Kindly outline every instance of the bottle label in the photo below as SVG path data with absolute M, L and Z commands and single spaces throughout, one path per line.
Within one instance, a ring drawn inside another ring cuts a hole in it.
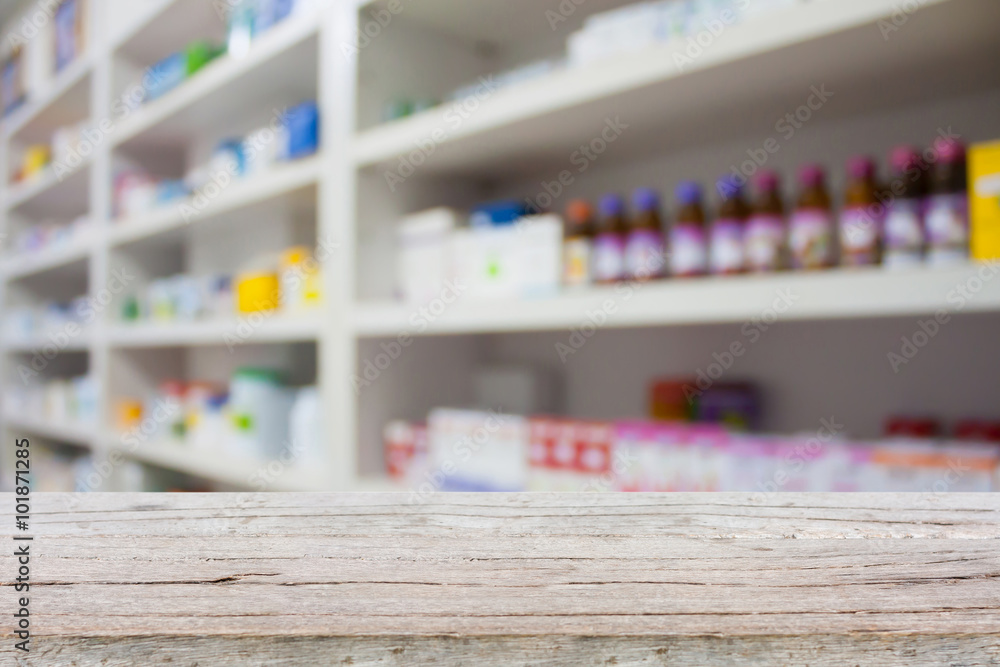
M 711 230 L 710 255 L 711 273 L 718 274 L 734 273 L 744 270 L 744 248 L 743 225 L 740 220 L 730 219 L 720 219 L 713 224 Z
M 846 265 L 869 265 L 874 264 L 878 261 L 879 221 L 867 207 L 853 207 L 845 210 L 841 213 L 839 228 L 842 253 L 842 263 Z
M 679 276 L 699 275 L 705 273 L 707 266 L 707 252 L 705 235 L 701 226 L 680 224 L 673 227 L 670 233 L 670 258 L 671 274 Z
M 564 241 L 564 283 L 568 286 L 581 286 L 590 284 L 592 280 L 591 262 L 592 258 L 592 245 L 590 240 L 586 238 L 571 238 Z
M 789 232 L 789 244 L 794 268 L 820 268 L 828 266 L 832 260 L 833 238 L 833 228 L 832 219 L 828 211 L 816 210 L 802 210 L 794 213 L 790 221 Z
M 601 234 L 596 237 L 593 250 L 593 276 L 596 281 L 603 282 L 613 282 L 624 278 L 625 263 L 624 256 L 624 239 L 618 234 Z
M 965 246 L 968 242 L 968 204 L 966 196 L 961 194 L 937 195 L 930 197 L 926 220 L 927 234 L 928 243 L 932 246 L 951 246 L 956 247 Z
M 924 231 L 921 216 L 921 205 L 918 200 L 910 199 L 897 199 L 888 206 L 884 228 L 886 251 L 919 251 L 924 243 Z
M 785 240 L 785 232 L 783 219 L 779 216 L 773 215 L 755 215 L 748 220 L 744 239 L 747 267 L 752 270 L 759 271 L 774 271 L 780 269 L 781 259 L 781 250 Z
M 626 269 L 627 277 L 631 279 L 642 279 L 657 278 L 663 275 L 664 261 L 664 247 L 662 235 L 657 231 L 646 229 L 638 229 L 630 232 L 628 236 L 625 254 Z

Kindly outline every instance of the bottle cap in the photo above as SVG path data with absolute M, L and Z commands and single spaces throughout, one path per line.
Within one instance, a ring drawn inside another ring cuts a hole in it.
M 798 173 L 800 185 L 805 188 L 819 187 L 825 182 L 825 171 L 822 166 L 815 164 L 808 164 L 801 167 Z
M 934 141 L 933 149 L 940 161 L 948 163 L 953 163 L 963 161 L 966 155 L 965 146 L 957 140 L 943 137 L 939 137 Z
M 755 186 L 759 191 L 768 192 L 778 190 L 780 185 L 780 178 L 776 172 L 769 170 L 760 170 L 754 180 Z
M 675 194 L 678 204 L 682 206 L 697 204 L 701 202 L 702 196 L 700 185 L 692 181 L 683 181 L 676 186 Z
M 659 196 L 657 192 L 650 188 L 639 188 L 634 191 L 632 200 L 634 208 L 638 211 L 645 212 L 656 211 L 659 207 Z
M 742 191 L 742 185 L 735 175 L 731 174 L 727 174 L 718 179 L 717 184 L 717 190 L 724 199 L 741 196 Z
M 870 179 L 874 176 L 875 168 L 874 160 L 867 156 L 861 155 L 850 158 L 847 163 L 847 169 L 849 177 L 854 180 L 866 180 Z
M 624 212 L 624 202 L 621 196 L 617 194 L 606 194 L 601 199 L 599 204 L 601 215 L 606 217 L 621 216 Z
M 920 159 L 919 153 L 912 145 L 901 145 L 894 148 L 890 154 L 889 161 L 892 169 L 896 172 L 902 172 L 919 165 Z
M 587 200 L 579 199 L 568 202 L 566 209 L 566 219 L 572 223 L 577 224 L 583 224 L 590 220 L 592 216 L 592 206 Z

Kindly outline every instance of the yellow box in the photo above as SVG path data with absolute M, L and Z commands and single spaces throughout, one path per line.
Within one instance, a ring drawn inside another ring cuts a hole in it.
M 974 259 L 982 261 L 1000 260 L 1000 141 L 974 145 L 970 148 L 968 161 L 971 234 L 971 252 Z
M 238 276 L 237 283 L 237 305 L 239 313 L 244 314 L 265 311 L 271 311 L 277 309 L 279 304 L 279 286 L 277 273 L 250 273 Z
M 40 144 L 31 146 L 25 151 L 22 169 L 23 178 L 30 178 L 41 172 L 49 164 L 51 156 L 49 146 Z

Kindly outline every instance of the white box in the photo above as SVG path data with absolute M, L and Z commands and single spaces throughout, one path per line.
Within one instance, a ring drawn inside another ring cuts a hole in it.
M 527 452 L 529 438 L 527 418 L 503 413 L 445 409 L 431 411 L 428 421 L 428 438 L 430 469 L 424 476 L 439 490 L 512 492 L 524 490 L 527 486 L 528 464 Z
M 507 298 L 529 298 L 551 296 L 558 293 L 562 272 L 562 220 L 556 214 L 526 217 L 514 225 L 459 230 L 455 233 L 454 246 L 455 272 L 456 281 L 467 288 L 466 297 L 472 299 Z
M 424 304 L 440 297 L 446 282 L 455 277 L 452 253 L 452 238 L 459 222 L 458 212 L 444 207 L 429 210 L 406 217 L 400 222 L 397 232 L 398 246 L 397 259 L 397 289 L 400 297 L 409 303 Z

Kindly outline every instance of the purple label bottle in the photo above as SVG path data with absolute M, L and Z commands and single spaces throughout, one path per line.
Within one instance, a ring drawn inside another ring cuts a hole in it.
M 595 282 L 607 284 L 622 280 L 626 277 L 625 250 L 627 230 L 624 201 L 618 194 L 604 195 L 600 202 L 600 218 L 593 248 L 593 273 Z
M 799 177 L 801 192 L 797 206 L 789 221 L 789 248 L 793 267 L 797 269 L 820 269 L 832 266 L 835 234 L 835 228 L 830 209 L 830 202 L 825 185 L 825 173 L 819 165 L 807 165 L 800 170 Z
M 632 280 L 648 280 L 660 278 L 664 275 L 665 263 L 664 241 L 659 213 L 660 204 L 658 195 L 654 190 L 646 188 L 637 189 L 633 196 L 634 214 L 631 227 L 627 237 L 625 252 L 626 276 Z
M 892 174 L 891 183 L 886 195 L 889 199 L 886 208 L 884 228 L 885 253 L 882 261 L 886 268 L 900 268 L 916 266 L 922 263 L 925 243 L 924 212 L 926 189 L 926 173 L 917 150 L 909 146 L 900 146 L 893 150 L 890 156 Z
M 928 263 L 939 266 L 957 264 L 967 261 L 969 249 L 969 232 L 966 159 L 965 147 L 959 142 L 942 138 L 935 142 L 934 148 L 937 159 L 932 175 L 931 194 L 928 200 L 925 223 L 928 246 Z
M 700 186 L 696 183 L 688 181 L 679 184 L 675 192 L 679 209 L 669 234 L 670 250 L 670 267 L 672 275 L 682 277 L 702 275 L 706 273 L 708 264 L 707 244 L 704 226 L 704 213 Z
M 767 272 L 776 271 L 782 268 L 786 234 L 783 205 L 780 194 L 780 181 L 777 174 L 771 171 L 761 171 L 757 177 L 755 184 L 757 192 L 751 215 L 748 220 L 744 236 L 745 244 L 745 257 L 747 269 L 756 272 Z
M 711 226 L 710 241 L 710 269 L 713 274 L 721 275 L 741 273 L 745 268 L 744 237 L 747 208 L 742 196 L 742 189 L 733 175 L 727 175 L 718 181 L 717 188 L 722 198 L 718 217 Z

